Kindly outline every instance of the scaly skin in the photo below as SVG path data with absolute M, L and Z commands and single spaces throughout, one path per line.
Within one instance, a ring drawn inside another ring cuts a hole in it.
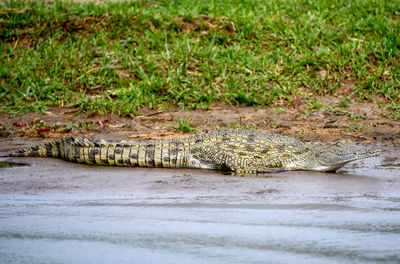
M 202 168 L 222 170 L 229 170 L 241 175 L 296 170 L 334 171 L 351 161 L 377 155 L 380 151 L 346 143 L 305 143 L 282 135 L 252 130 L 218 130 L 208 133 L 195 135 L 180 139 L 137 141 L 114 141 L 65 138 L 58 141 L 15 151 L 7 155 L 13 157 L 34 156 L 59 158 L 64 160 L 86 164 L 141 167 L 190 168 Z

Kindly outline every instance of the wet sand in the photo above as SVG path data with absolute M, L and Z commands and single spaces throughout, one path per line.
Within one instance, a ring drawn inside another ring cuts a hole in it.
M 70 263 L 94 262 L 99 263 L 161 263 L 177 263 L 181 262 L 204 263 L 394 263 L 400 262 L 400 167 L 391 166 L 390 160 L 398 163 L 399 150 L 390 150 L 377 157 L 350 163 L 337 173 L 289 172 L 270 174 L 265 177 L 237 177 L 209 170 L 96 167 L 69 163 L 61 160 L 41 158 L 4 158 L 0 160 L 26 163 L 30 165 L 0 168 L 0 259 L 7 262 L 20 263 L 41 263 L 45 262 Z M 33 140 L 5 139 L 0 142 L 0 153 L 19 147 L 34 144 Z

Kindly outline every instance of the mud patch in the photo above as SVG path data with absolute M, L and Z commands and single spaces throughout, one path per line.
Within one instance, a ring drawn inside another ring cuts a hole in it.
M 19 137 L 26 137 L 55 138 L 71 136 L 84 136 L 90 138 L 139 139 L 160 139 L 181 137 L 186 135 L 174 130 L 171 124 L 175 124 L 177 120 L 191 118 L 193 127 L 197 127 L 197 133 L 207 132 L 220 128 L 240 128 L 244 127 L 282 134 L 306 141 L 320 141 L 324 142 L 348 139 L 355 141 L 389 143 L 395 147 L 400 146 L 400 120 L 394 120 L 384 117 L 382 111 L 375 103 L 354 103 L 351 108 L 342 113 L 337 114 L 322 110 L 304 115 L 300 111 L 305 107 L 300 104 L 288 108 L 270 107 L 257 108 L 249 107 L 234 107 L 220 103 L 213 103 L 208 110 L 200 109 L 181 110 L 177 108 L 166 111 L 148 109 L 142 108 L 142 116 L 128 117 L 122 117 L 111 114 L 104 115 L 76 113 L 73 109 L 53 107 L 43 114 L 37 113 L 28 113 L 24 115 L 14 117 L 0 111 L 0 137 L 14 138 Z

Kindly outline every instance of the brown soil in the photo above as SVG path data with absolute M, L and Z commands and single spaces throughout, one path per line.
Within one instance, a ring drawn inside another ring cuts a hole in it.
M 184 136 L 185 134 L 176 132 L 174 128 L 178 119 L 191 118 L 193 126 L 198 126 L 197 133 L 209 131 L 222 127 L 255 126 L 260 130 L 278 133 L 308 141 L 333 141 L 347 139 L 358 141 L 385 143 L 390 143 L 400 146 L 400 121 L 385 118 L 383 113 L 376 103 L 351 103 L 351 109 L 347 109 L 339 115 L 322 110 L 309 114 L 305 114 L 301 111 L 308 106 L 300 102 L 289 108 L 281 109 L 274 107 L 255 108 L 251 107 L 232 107 L 228 105 L 219 103 L 213 104 L 209 110 L 198 109 L 192 110 L 179 110 L 159 111 L 147 109 L 142 109 L 143 115 L 134 117 L 122 117 L 110 114 L 103 115 L 75 113 L 72 109 L 51 107 L 45 114 L 33 113 L 13 117 L 0 111 L 0 137 L 41 137 L 50 138 L 72 136 L 77 136 L 113 138 L 152 139 L 167 138 Z M 79 124 L 79 123 L 87 125 L 79 128 L 68 128 L 68 124 Z M 54 129 L 55 124 L 64 129 Z

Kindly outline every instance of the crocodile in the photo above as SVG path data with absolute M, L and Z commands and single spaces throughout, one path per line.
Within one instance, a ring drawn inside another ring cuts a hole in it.
M 327 172 L 335 171 L 351 161 L 376 156 L 380 151 L 376 149 L 344 142 L 325 143 L 319 142 L 304 142 L 278 134 L 253 130 L 231 129 L 233 130 L 217 130 L 212 132 L 192 135 L 185 138 L 158 140 L 96 140 L 72 138 L 63 138 L 55 142 L 41 144 L 37 146 L 21 149 L 9 153 L 7 157 L 52 157 L 74 162 L 92 165 L 104 165 L 142 167 L 175 168 L 199 168 L 231 171 L 235 174 L 242 175 L 258 174 L 294 170 L 305 170 Z

